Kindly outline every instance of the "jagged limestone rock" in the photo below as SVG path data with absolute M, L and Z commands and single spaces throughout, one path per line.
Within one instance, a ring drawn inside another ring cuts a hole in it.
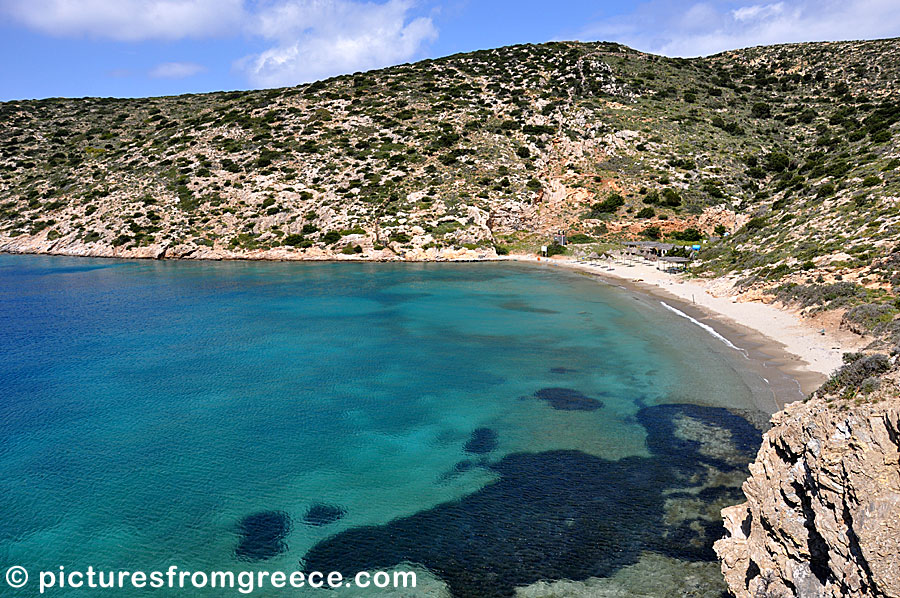
M 854 596 L 900 596 L 900 399 L 896 394 L 897 369 L 883 378 L 885 392 L 855 401 L 820 396 L 791 405 L 773 418 L 773 427 L 764 437 L 762 447 L 743 488 L 748 502 L 722 510 L 728 535 L 715 545 L 728 586 L 737 598 L 768 596 L 831 598 Z

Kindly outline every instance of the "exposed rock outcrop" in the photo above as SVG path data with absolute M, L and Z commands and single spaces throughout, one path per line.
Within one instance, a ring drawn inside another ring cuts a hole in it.
M 723 510 L 728 535 L 714 546 L 722 561 L 722 569 L 731 591 L 739 598 L 771 596 L 797 597 L 900 596 L 900 400 L 897 393 L 898 372 L 896 366 L 879 380 L 880 388 L 865 395 L 858 390 L 851 396 L 844 387 L 841 399 L 821 391 L 809 401 L 790 405 L 773 419 L 774 427 L 764 436 L 763 444 L 743 488 L 748 502 Z

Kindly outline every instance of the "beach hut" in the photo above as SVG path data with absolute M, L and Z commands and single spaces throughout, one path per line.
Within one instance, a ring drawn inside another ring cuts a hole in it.
M 664 256 L 676 246 L 672 244 L 652 241 L 625 242 L 625 251 L 627 255 L 644 259 L 651 262 L 655 262 L 660 258 Z
M 677 270 L 682 271 L 686 270 L 686 265 L 691 261 L 690 258 L 684 257 L 675 257 L 665 256 L 660 258 L 660 261 L 667 265 L 665 268 L 667 271 L 672 270 Z

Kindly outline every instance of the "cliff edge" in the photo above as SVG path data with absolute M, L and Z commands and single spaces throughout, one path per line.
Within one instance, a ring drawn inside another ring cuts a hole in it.
M 715 545 L 729 589 L 739 598 L 775 596 L 792 597 L 900 596 L 900 399 L 897 357 L 853 355 L 839 372 L 807 401 L 794 403 L 775 416 L 743 488 L 748 502 L 723 510 L 727 535 Z

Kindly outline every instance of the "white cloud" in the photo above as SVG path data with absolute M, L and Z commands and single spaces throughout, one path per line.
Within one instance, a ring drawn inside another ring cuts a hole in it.
M 740 22 L 751 21 L 764 17 L 781 14 L 784 9 L 784 4 L 781 2 L 774 4 L 744 6 L 732 11 L 732 14 L 735 20 Z
M 408 61 L 420 55 L 427 44 L 438 37 L 432 18 L 415 14 L 416 0 L 0 0 L 0 16 L 39 32 L 60 37 L 85 37 L 129 42 L 151 40 L 170 40 L 222 36 L 260 38 L 269 44 L 269 48 L 236 61 L 234 66 L 256 86 L 292 85 L 338 74 L 382 67 Z M 150 75 L 159 77 L 184 77 L 197 73 L 184 62 L 158 66 Z
M 158 65 L 149 71 L 149 75 L 154 78 L 161 78 L 180 79 L 190 77 L 205 71 L 207 69 L 202 65 L 190 62 L 166 62 Z
M 293 85 L 343 73 L 372 69 L 407 61 L 418 55 L 426 44 L 438 36 L 431 18 L 409 16 L 415 4 L 412 0 L 391 0 L 381 3 L 346 0 L 283 0 L 264 6 L 250 26 L 250 32 L 276 43 L 271 49 L 240 59 L 234 66 L 247 75 L 253 84 L 261 86 Z
M 882 38 L 900 36 L 900 2 L 896 0 L 797 0 L 766 3 L 739 3 L 724 0 L 702 1 L 678 1 L 652 0 L 639 5 L 630 14 L 597 22 L 583 29 L 577 37 L 581 39 L 600 39 L 620 42 L 640 50 L 674 56 L 692 56 L 705 55 L 742 47 L 791 42 Z
M 0 0 L 0 14 L 33 30 L 60 37 L 86 37 L 128 41 L 138 41 L 154 39 L 172 40 L 190 37 L 201 38 L 232 33 L 240 25 L 243 14 L 243 0 Z

